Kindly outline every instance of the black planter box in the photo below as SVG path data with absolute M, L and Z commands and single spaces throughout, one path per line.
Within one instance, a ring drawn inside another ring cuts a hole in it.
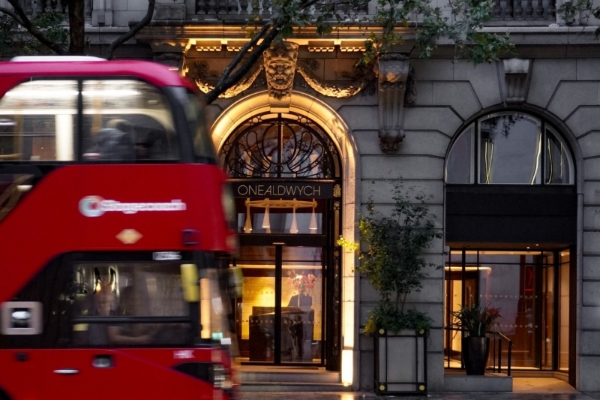
M 419 332 L 406 330 L 395 333 L 380 329 L 374 337 L 375 383 L 375 391 L 377 395 L 427 395 L 427 364 L 426 360 L 427 348 L 427 335 L 425 331 Z

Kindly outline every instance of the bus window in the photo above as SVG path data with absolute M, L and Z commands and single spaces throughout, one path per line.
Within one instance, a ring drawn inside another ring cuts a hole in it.
M 190 135 L 192 135 L 194 142 L 193 141 L 194 155 L 200 160 L 205 162 L 209 160 L 211 161 L 216 159 L 216 153 L 214 147 L 207 130 L 206 122 L 204 116 L 204 110 L 202 105 L 196 94 L 188 93 L 188 98 L 184 108 L 189 128 Z
M 78 322 L 73 328 L 76 345 L 101 346 L 146 346 L 169 345 L 189 345 L 191 341 L 191 327 L 189 322 L 173 322 L 173 317 L 178 317 L 182 321 L 189 317 L 189 308 L 184 299 L 181 281 L 179 264 L 124 263 L 112 264 L 94 264 L 78 264 L 74 270 L 74 280 L 80 280 L 77 286 L 94 288 L 85 296 L 76 297 L 75 317 L 89 317 L 96 318 L 85 324 Z M 105 322 L 97 322 L 97 317 L 106 318 Z
M 119 79 L 108 79 L 104 80 L 87 80 L 83 82 L 83 161 L 107 161 L 130 162 L 160 161 L 179 160 L 178 140 L 175 133 L 172 114 L 166 100 L 157 88 L 142 81 Z
M 6 160 L 23 161 L 74 161 L 74 136 L 77 131 L 76 126 L 77 103 L 78 93 L 76 80 L 34 80 L 19 85 L 10 90 L 0 100 L 0 161 Z

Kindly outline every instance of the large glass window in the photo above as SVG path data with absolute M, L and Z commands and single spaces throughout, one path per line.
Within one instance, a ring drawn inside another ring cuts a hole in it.
M 37 162 L 42 161 L 74 161 L 75 148 L 76 122 L 78 91 L 78 83 L 74 80 L 38 80 L 24 83 L 10 90 L 0 100 L 0 160 L 27 161 Z
M 446 165 L 446 182 L 457 184 L 525 184 L 529 185 L 550 184 L 574 184 L 574 169 L 571 154 L 565 142 L 553 127 L 541 120 L 528 114 L 513 112 L 502 112 L 483 117 L 474 122 L 461 132 L 451 148 Z
M 512 341 L 512 369 L 568 370 L 569 314 L 569 250 L 535 251 L 471 251 L 452 251 L 446 262 L 445 271 L 446 280 L 445 291 L 445 320 L 448 327 L 453 325 L 452 313 L 460 309 L 462 305 L 469 307 L 476 303 L 499 309 L 500 317 L 494 331 L 502 334 Z M 448 367 L 461 367 L 461 332 L 454 330 L 448 330 L 445 339 L 445 349 Z M 505 341 L 502 348 L 502 365 L 506 368 L 508 361 L 508 347 Z M 490 355 L 489 366 L 494 365 L 494 356 Z M 499 338 L 489 334 L 494 340 Z
M 83 82 L 83 159 L 87 161 L 109 161 L 130 162 L 150 160 L 175 160 L 179 158 L 178 144 L 171 112 L 168 103 L 158 89 L 146 83 L 134 80 L 110 80 L 89 80 Z

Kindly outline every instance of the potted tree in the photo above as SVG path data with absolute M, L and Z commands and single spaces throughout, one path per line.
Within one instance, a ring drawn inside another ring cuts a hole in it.
M 452 313 L 455 320 L 454 326 L 458 327 L 463 331 L 462 346 L 462 356 L 467 375 L 484 375 L 489 355 L 489 339 L 487 335 L 497 323 L 497 320 L 500 316 L 498 309 L 489 306 L 481 307 L 479 303 L 475 303 L 470 306 L 462 306 L 459 310 Z
M 423 257 L 423 250 L 430 245 L 433 239 L 441 237 L 441 233 L 436 230 L 430 217 L 424 194 L 418 191 L 413 197 L 404 193 L 401 186 L 396 186 L 393 195 L 394 205 L 391 216 L 384 216 L 375 211 L 372 199 L 367 204 L 368 213 L 360 217 L 358 226 L 364 251 L 360 251 L 358 243 L 350 242 L 341 237 L 338 242 L 341 246 L 359 251 L 360 265 L 355 269 L 368 279 L 371 284 L 380 294 L 380 299 L 373 311 L 364 329 L 364 333 L 375 337 L 375 389 L 378 394 L 408 393 L 425 394 L 427 389 L 426 380 L 426 339 L 429 332 L 431 320 L 426 314 L 413 308 L 406 308 L 407 296 L 413 292 L 419 291 L 422 287 L 422 280 L 426 275 L 423 270 L 428 264 Z M 400 361 L 405 361 L 415 366 L 400 365 Z

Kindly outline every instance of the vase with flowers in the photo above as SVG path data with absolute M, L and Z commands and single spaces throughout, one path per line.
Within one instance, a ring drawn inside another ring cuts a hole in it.
M 452 312 L 454 319 L 454 326 L 459 328 L 463 331 L 462 346 L 462 356 L 467 375 L 484 375 L 489 355 L 489 339 L 487 335 L 497 324 L 497 320 L 500 316 L 499 309 L 487 305 L 482 307 L 479 303 L 475 303 L 469 306 L 462 306 L 458 311 Z
M 287 271 L 288 283 L 293 286 L 296 292 L 290 299 L 288 307 L 312 307 L 312 298 L 311 294 L 315 284 L 316 276 L 311 273 L 297 273 L 293 270 Z

